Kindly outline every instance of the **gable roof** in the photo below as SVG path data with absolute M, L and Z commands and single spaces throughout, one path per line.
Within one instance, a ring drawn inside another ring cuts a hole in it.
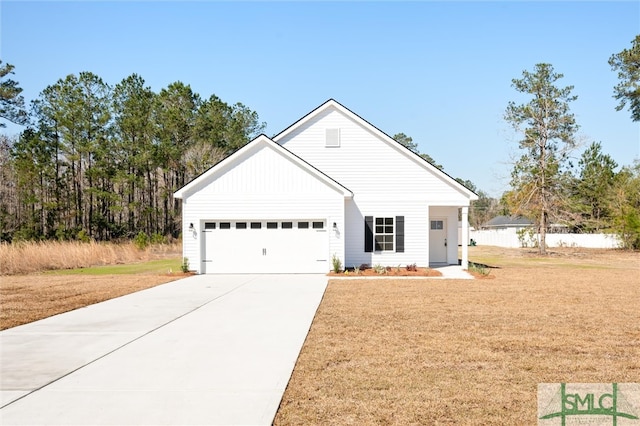
M 534 224 L 530 219 L 520 216 L 507 216 L 501 215 L 493 218 L 481 226 L 484 228 L 495 227 L 525 227 L 530 226 Z
M 232 168 L 261 147 L 266 147 L 279 153 L 288 160 L 297 165 L 308 173 L 335 190 L 340 193 L 345 197 L 349 198 L 354 195 L 351 191 L 304 160 L 291 152 L 281 145 L 276 143 L 265 135 L 262 134 L 257 137 L 227 157 L 216 164 L 200 175 L 178 190 L 173 193 L 174 198 L 182 199 L 198 189 L 198 188 L 216 178 L 217 175 L 224 173 Z
M 337 110 L 403 154 L 409 159 L 419 164 L 424 168 L 444 180 L 459 191 L 469 197 L 470 200 L 477 200 L 478 196 L 447 173 L 434 166 L 419 155 L 398 142 L 381 130 L 341 104 L 334 99 L 330 99 L 301 118 L 278 134 L 273 137 L 273 141 L 278 143 L 292 133 L 312 120 L 319 115 L 332 108 Z

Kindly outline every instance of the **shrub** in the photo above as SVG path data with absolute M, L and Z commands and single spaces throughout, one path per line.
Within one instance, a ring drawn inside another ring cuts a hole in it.
M 91 241 L 91 239 L 87 232 L 83 229 L 79 229 L 81 230 L 77 233 L 76 238 L 79 241 L 84 242 L 86 243 Z
M 140 231 L 136 236 L 134 239 L 134 243 L 137 248 L 141 250 L 143 250 L 147 248 L 149 244 L 149 238 L 146 233 Z
M 414 263 L 406 266 L 407 271 L 413 271 L 413 272 L 417 271 L 417 267 L 416 263 Z
M 156 232 L 151 235 L 150 239 L 150 243 L 153 244 L 167 244 L 167 240 L 166 236 Z
M 338 273 L 342 271 L 343 267 L 342 263 L 340 258 L 335 255 L 337 254 L 333 254 L 332 259 L 332 265 L 333 271 L 334 273 Z
M 377 264 L 373 266 L 373 270 L 378 274 L 382 275 L 387 273 L 387 268 L 379 264 Z
M 181 265 L 181 269 L 183 273 L 185 273 L 189 272 L 189 261 L 187 257 L 183 257 L 183 260 Z
M 530 227 L 526 228 L 522 228 L 516 231 L 517 236 L 519 241 L 522 248 L 532 247 L 537 248 L 538 246 L 538 241 L 536 237 L 536 233 L 534 229 Z
M 488 275 L 490 271 L 489 270 L 485 265 L 472 262 L 469 262 L 469 266 L 468 267 L 469 271 L 477 273 L 484 276 Z

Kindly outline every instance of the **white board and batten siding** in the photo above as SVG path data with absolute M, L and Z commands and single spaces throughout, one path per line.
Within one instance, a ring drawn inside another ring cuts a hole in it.
M 275 141 L 335 179 L 354 193 L 353 199 L 346 202 L 345 266 L 352 266 L 381 264 L 387 266 L 405 265 L 415 263 L 421 266 L 429 265 L 429 218 L 432 214 L 430 206 L 441 206 L 440 216 L 453 217 L 448 225 L 448 263 L 457 263 L 457 210 L 459 206 L 469 206 L 470 198 L 452 179 L 438 171 L 422 159 L 369 125 L 364 125 L 350 113 L 337 106 L 326 108 L 296 127 L 275 136 Z M 365 216 L 384 217 L 404 216 L 405 229 L 405 250 L 399 253 L 390 251 L 364 252 L 364 220 Z
M 331 267 L 331 253 L 344 258 L 342 234 L 334 231 L 333 222 L 337 229 L 344 229 L 344 194 L 313 175 L 308 170 L 268 143 L 262 143 L 249 148 L 244 154 L 241 162 L 220 166 L 217 175 L 197 186 L 197 190 L 183 195 L 183 253 L 189 260 L 190 268 L 200 273 L 207 272 L 239 273 L 254 272 L 328 272 Z M 323 222 L 322 230 L 313 229 L 312 222 Z M 308 222 L 309 229 L 298 229 L 299 222 Z M 235 228 L 238 222 L 247 224 L 247 228 L 242 230 Z M 262 224 L 261 229 L 251 229 L 251 222 Z M 220 229 L 221 223 L 231 225 L 224 232 Z M 276 229 L 267 229 L 267 222 L 276 224 Z M 309 252 L 305 261 L 302 251 Z M 276 252 L 282 253 L 277 257 L 273 257 Z M 194 231 L 189 228 L 193 223 Z

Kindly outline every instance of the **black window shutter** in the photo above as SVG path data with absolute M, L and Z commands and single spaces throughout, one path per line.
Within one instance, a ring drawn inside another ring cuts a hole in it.
M 404 216 L 396 216 L 395 221 L 396 219 L 396 233 L 395 231 L 396 237 L 396 252 L 404 252 Z
M 373 252 L 373 244 L 374 240 L 373 235 L 373 216 L 365 216 L 365 236 L 364 240 L 365 252 Z

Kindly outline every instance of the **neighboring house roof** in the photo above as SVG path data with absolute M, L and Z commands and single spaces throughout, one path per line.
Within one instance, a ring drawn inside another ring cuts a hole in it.
M 297 130 L 323 113 L 328 109 L 333 108 L 339 111 L 359 125 L 402 153 L 409 159 L 419 164 L 427 170 L 446 181 L 450 185 L 467 196 L 471 200 L 477 200 L 478 196 L 445 172 L 434 166 L 414 152 L 410 150 L 370 123 L 338 102 L 333 99 L 330 99 L 273 137 L 273 141 L 278 143 Z
M 291 152 L 282 146 L 276 143 L 265 135 L 262 134 L 197 177 L 174 193 L 174 197 L 182 199 L 206 185 L 208 183 L 230 170 L 245 158 L 251 155 L 259 149 L 266 147 L 275 151 L 304 170 L 308 173 L 343 195 L 344 197 L 349 198 L 354 195 L 351 191 L 304 160 Z
M 496 216 L 484 224 L 481 228 L 497 228 L 520 227 L 525 227 L 530 226 L 534 224 L 531 220 L 521 216 Z

